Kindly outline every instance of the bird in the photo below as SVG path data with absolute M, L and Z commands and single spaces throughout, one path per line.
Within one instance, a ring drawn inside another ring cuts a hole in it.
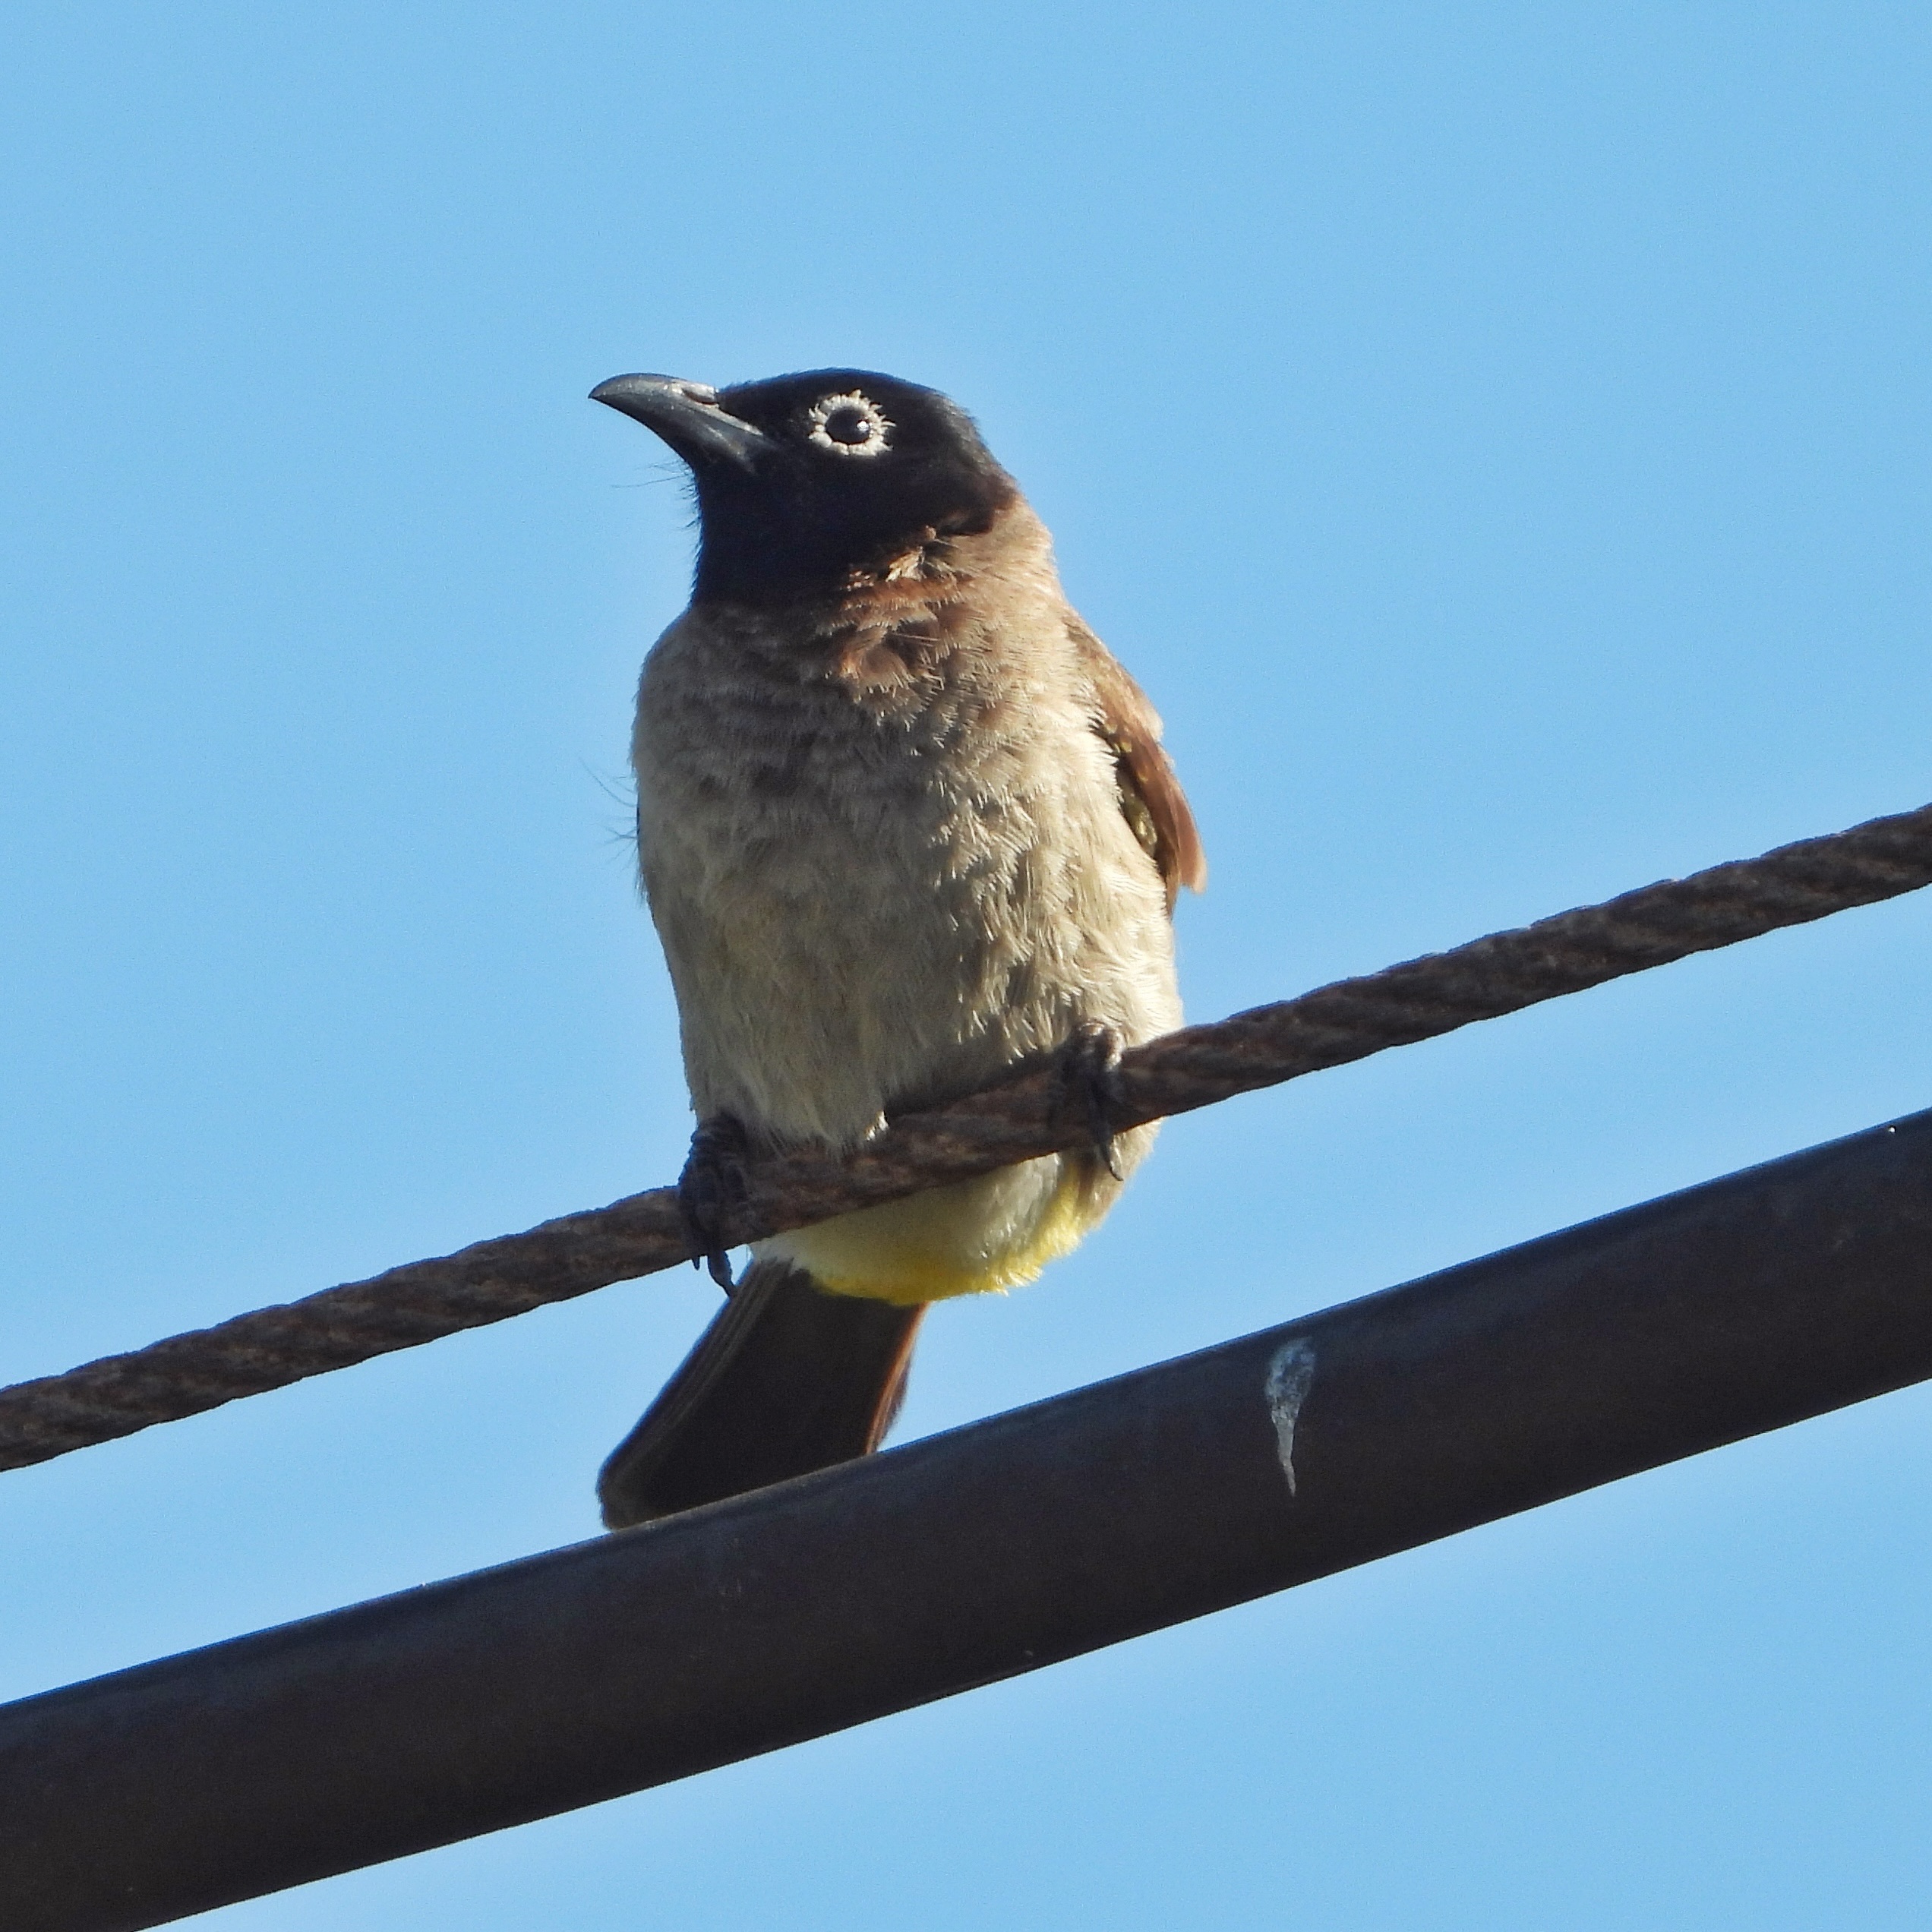
M 1179 889 L 1205 887 L 1203 845 L 1148 697 L 1066 600 L 1047 530 L 964 410 L 939 391 L 872 371 L 827 368 L 718 388 L 660 374 L 627 374 L 598 384 L 591 397 L 650 428 L 687 467 L 697 506 L 698 549 L 690 605 L 649 652 L 639 683 L 632 749 L 640 881 L 669 968 L 696 1129 L 678 1198 L 728 1299 L 666 1386 L 601 1469 L 597 1489 L 606 1526 L 623 1530 L 871 1453 L 896 1419 L 921 1318 L 933 1302 L 1025 1283 L 1097 1224 L 1153 1141 L 1152 1125 L 1110 1135 L 1104 1103 L 1118 1053 L 1181 1024 L 1171 917 Z M 1017 1070 L 1056 1068 L 1088 1110 L 1091 1144 L 751 1243 L 751 1262 L 735 1283 L 720 1249 L 719 1216 L 752 1160 L 778 1150 L 851 1151 L 903 1111 L 936 1107 Z

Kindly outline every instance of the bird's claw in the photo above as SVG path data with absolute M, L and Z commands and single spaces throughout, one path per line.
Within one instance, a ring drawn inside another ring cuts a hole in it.
M 1056 1118 L 1077 1106 L 1085 1119 L 1092 1157 L 1116 1180 L 1125 1179 L 1115 1152 L 1112 1113 L 1122 1097 L 1119 1070 L 1122 1052 L 1121 1036 L 1103 1022 L 1090 1020 L 1081 1022 L 1061 1050 L 1057 1061 L 1053 1111 Z
M 679 1209 L 695 1252 L 691 1260 L 694 1268 L 702 1261 L 715 1282 L 729 1296 L 734 1286 L 724 1236 L 730 1217 L 745 1204 L 748 1192 L 747 1167 L 751 1151 L 746 1131 L 736 1116 L 721 1113 L 701 1122 L 693 1134 L 689 1153 L 676 1187 Z

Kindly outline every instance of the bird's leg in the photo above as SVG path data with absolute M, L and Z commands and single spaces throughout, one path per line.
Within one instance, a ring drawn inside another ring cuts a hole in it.
M 750 1141 L 743 1124 L 733 1115 L 721 1113 L 701 1121 L 693 1135 L 687 1160 L 677 1185 L 677 1203 L 687 1232 L 697 1252 L 692 1258 L 695 1267 L 702 1258 L 712 1277 L 729 1295 L 734 1286 L 724 1234 L 728 1217 L 747 1200 Z
M 1078 1107 L 1084 1119 L 1094 1157 L 1116 1180 L 1125 1179 L 1115 1156 L 1112 1111 L 1122 1095 L 1119 1069 L 1122 1052 L 1121 1036 L 1102 1021 L 1090 1020 L 1082 1021 L 1058 1053 L 1051 1109 L 1053 1117 L 1061 1117 L 1069 1108 Z

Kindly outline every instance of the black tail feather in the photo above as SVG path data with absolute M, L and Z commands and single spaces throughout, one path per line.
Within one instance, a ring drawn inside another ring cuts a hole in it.
M 882 1440 L 903 1403 L 914 1343 L 923 1309 L 828 1293 L 784 1261 L 756 1261 L 654 1403 L 601 1468 L 597 1487 L 607 1527 L 624 1528 L 870 1453 Z

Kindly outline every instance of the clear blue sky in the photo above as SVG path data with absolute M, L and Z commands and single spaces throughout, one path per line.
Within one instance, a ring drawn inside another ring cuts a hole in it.
M 688 1132 L 668 990 L 618 832 L 630 691 L 643 649 L 681 605 L 691 538 L 674 471 L 644 432 L 583 399 L 598 379 L 640 366 L 719 382 L 837 362 L 886 368 L 958 396 L 1056 530 L 1071 594 L 1161 705 L 1211 853 L 1212 890 L 1179 914 L 1189 1011 L 1205 1018 L 1636 885 L 1932 799 L 1927 16 L 1905 5 L 1050 6 L 50 6 L 21 0 L 0 62 L 5 759 L 0 761 L 0 1381 L 35 1374 L 668 1179 Z M 673 1788 L 216 1915 L 223 1932 L 892 1927 L 1773 1928 L 1920 1926 L 1932 1885 L 1930 1399 L 1908 1393 L 1059 1668 Z M 1858 913 L 1176 1122 L 1103 1233 L 1029 1291 L 942 1311 L 930 1325 L 904 1428 L 920 1434 L 1230 1336 L 1932 1103 L 1932 897 Z M 705 1285 L 680 1272 L 0 1479 L 0 1694 L 14 1695 L 592 1534 L 592 1473 L 707 1315 Z

